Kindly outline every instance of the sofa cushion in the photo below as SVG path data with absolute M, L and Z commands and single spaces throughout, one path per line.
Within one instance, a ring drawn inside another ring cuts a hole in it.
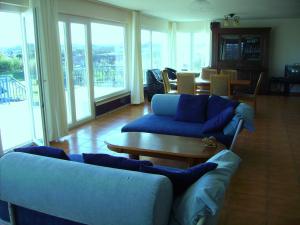
M 106 154 L 91 154 L 83 153 L 83 159 L 85 163 L 101 166 L 114 168 L 130 170 L 134 171 L 138 171 L 141 165 L 150 166 L 154 165 L 149 161 L 143 160 L 136 160 L 130 159 L 123 157 L 119 157 L 113 156 Z
M 217 115 L 226 108 L 228 107 L 232 107 L 235 109 L 239 104 L 239 102 L 237 101 L 233 101 L 229 99 L 226 99 L 226 98 L 214 95 L 213 95 L 209 98 L 207 106 L 207 119 L 210 119 L 216 116 Z
M 234 115 L 234 108 L 232 107 L 227 107 L 229 108 L 225 108 L 222 112 L 210 119 L 206 121 L 203 125 L 202 129 L 202 133 L 212 132 L 216 131 L 220 131 L 221 132 L 226 125 L 230 122 Z
M 163 134 L 181 136 L 192 137 L 196 137 L 200 138 L 213 136 L 220 142 L 229 147 L 232 141 L 233 136 L 229 135 L 224 135 L 223 132 L 209 132 L 204 134 L 201 132 L 203 124 L 199 123 L 194 123 L 178 121 L 174 120 L 172 116 L 160 116 L 152 114 L 148 114 L 141 117 L 129 123 L 122 128 L 122 132 L 143 132 Z
M 206 119 L 206 109 L 209 96 L 207 95 L 195 95 L 181 94 L 179 100 L 175 117 L 175 120 L 179 121 L 190 122 L 196 122 L 203 123 Z
M 212 162 L 218 164 L 217 168 L 207 173 L 203 176 L 186 190 L 183 194 L 174 199 L 172 210 L 171 218 L 172 224 L 189 225 L 195 225 L 201 217 L 205 216 L 207 220 L 211 220 L 216 221 L 218 214 L 223 203 L 224 197 L 225 192 L 228 185 L 232 176 L 235 172 L 238 167 L 240 162 L 240 158 L 236 154 L 231 151 L 227 150 L 223 150 L 208 160 L 207 162 Z
M 187 169 L 186 170 L 168 167 L 160 166 L 149 166 L 141 165 L 140 170 L 140 172 L 150 173 L 154 174 L 158 174 L 166 176 L 170 179 L 173 185 L 174 192 L 175 196 L 180 194 L 184 191 L 192 184 L 207 172 L 212 170 L 216 168 L 218 164 L 214 163 L 203 163 Z
M 154 114 L 158 115 L 167 116 L 175 116 L 177 111 L 177 108 L 180 96 L 179 94 L 157 94 L 153 96 L 151 103 L 151 108 Z
M 68 156 L 71 161 L 80 162 L 84 162 L 83 159 L 83 158 L 82 154 L 68 154 Z
M 21 152 L 26 153 L 43 156 L 60 159 L 67 160 L 69 160 L 69 158 L 64 151 L 64 150 L 58 148 L 46 146 L 29 146 L 31 147 L 27 147 L 17 148 L 13 150 L 16 152 Z

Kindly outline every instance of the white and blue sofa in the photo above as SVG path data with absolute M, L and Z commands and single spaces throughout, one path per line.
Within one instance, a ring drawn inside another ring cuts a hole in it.
M 18 152 L 9 153 L 0 158 L 0 198 L 1 202 L 0 213 L 0 224 L 31 225 L 79 225 L 83 224 L 96 225 L 215 225 L 223 202 L 225 192 L 231 178 L 240 163 L 240 158 L 230 150 L 223 150 L 207 161 L 219 164 L 216 169 L 207 173 L 190 186 L 183 194 L 173 198 L 173 188 L 169 179 L 164 176 L 97 166 L 74 161 L 57 159 Z
M 253 131 L 254 129 L 253 120 L 254 116 L 254 112 L 252 107 L 244 103 L 240 103 L 235 109 L 235 114 L 231 121 L 220 131 L 205 133 L 201 132 L 204 123 L 176 121 L 174 118 L 176 114 L 180 95 L 172 94 L 157 94 L 153 96 L 151 103 L 152 112 L 137 119 L 129 123 L 122 128 L 122 132 L 142 132 L 163 134 L 179 136 L 183 136 L 200 138 L 214 136 L 217 140 L 225 145 L 229 149 L 233 150 L 238 135 L 243 128 Z

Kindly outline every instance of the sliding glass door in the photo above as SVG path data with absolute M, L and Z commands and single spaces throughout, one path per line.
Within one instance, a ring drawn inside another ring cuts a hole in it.
M 36 43 L 36 37 L 33 12 L 28 10 L 26 13 L 12 12 L 0 12 L 0 126 L 2 143 L 4 152 L 19 146 L 35 144 L 40 145 L 47 144 L 44 126 L 45 122 L 43 112 L 42 89 L 42 81 L 39 70 L 39 63 L 37 59 L 38 51 Z
M 90 74 L 90 67 L 88 63 L 87 24 L 81 23 L 77 23 L 59 22 L 60 45 L 61 49 L 61 59 L 64 76 L 64 81 L 67 113 L 68 123 L 70 127 L 74 126 L 91 119 L 93 114 L 92 112 L 91 89 L 89 74 Z

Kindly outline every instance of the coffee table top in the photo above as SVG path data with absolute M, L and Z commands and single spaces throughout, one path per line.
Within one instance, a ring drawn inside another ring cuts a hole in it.
M 205 159 L 209 158 L 213 155 L 226 148 L 223 144 L 217 142 L 217 147 L 206 147 L 200 138 L 195 138 L 178 136 L 158 134 L 151 133 L 135 132 L 129 132 L 127 133 L 122 133 L 110 136 L 105 142 L 109 149 L 117 152 L 124 153 L 166 158 L 182 158 Z

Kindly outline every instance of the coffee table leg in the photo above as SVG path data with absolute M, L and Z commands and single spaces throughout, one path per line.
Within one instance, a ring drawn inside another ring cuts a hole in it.
M 139 160 L 139 155 L 133 154 L 129 154 L 129 158 L 132 159 Z

